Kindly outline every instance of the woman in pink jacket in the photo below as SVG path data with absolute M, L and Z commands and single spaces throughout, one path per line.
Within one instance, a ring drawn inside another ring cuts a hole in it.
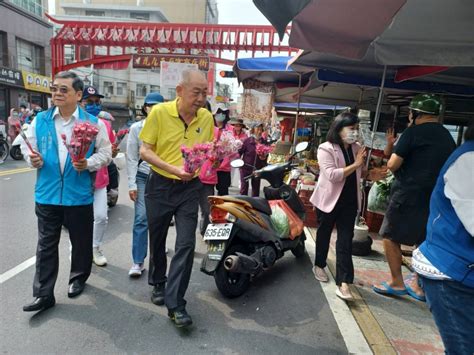
M 96 174 L 94 196 L 94 202 L 93 206 L 94 212 L 93 246 L 93 262 L 98 266 L 104 266 L 107 264 L 107 260 L 102 251 L 101 248 L 108 222 L 107 188 L 109 181 L 109 176 L 107 166 L 104 166 L 98 170 Z M 113 145 L 115 138 L 111 123 L 114 119 L 112 115 L 105 111 L 101 111 L 97 116 L 106 126 L 109 139 Z M 113 147 L 113 156 L 116 155 L 117 150 Z
M 337 230 L 336 255 L 336 282 L 337 286 L 336 295 L 345 300 L 353 299 L 348 285 L 353 283 L 354 273 L 352 258 L 352 241 L 354 233 L 354 225 L 358 209 L 360 209 L 360 180 L 366 154 L 365 149 L 356 143 L 358 136 L 358 117 L 351 113 L 345 112 L 336 117 L 327 134 L 327 141 L 318 147 L 317 157 L 320 168 L 320 176 L 310 201 L 318 209 L 319 227 L 317 232 L 315 265 L 313 271 L 317 280 L 324 282 L 329 281 L 325 270 L 331 235 L 333 229 L 336 224 Z

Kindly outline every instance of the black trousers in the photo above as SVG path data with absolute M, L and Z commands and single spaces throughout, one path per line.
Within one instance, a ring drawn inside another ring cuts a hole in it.
M 229 194 L 229 188 L 231 184 L 231 172 L 219 171 L 217 173 L 218 181 L 216 186 L 217 192 L 219 196 L 224 196 Z
M 357 212 L 357 204 L 352 204 L 348 205 L 343 203 L 338 202 L 335 207 L 329 214 L 318 210 L 319 227 L 317 231 L 316 246 L 316 252 L 315 265 L 322 268 L 326 267 L 326 263 L 332 231 L 335 225 L 337 229 L 336 254 L 336 283 L 339 287 L 343 283 L 352 284 L 354 279 L 354 269 L 352 259 L 352 241 L 354 234 L 354 225 Z
M 198 178 L 186 183 L 172 181 L 152 171 L 148 178 L 145 193 L 145 201 L 149 231 L 150 245 L 149 276 L 148 282 L 151 286 L 166 282 L 165 303 L 169 310 L 184 310 L 186 303 L 184 296 L 188 286 L 193 266 L 198 214 L 199 195 L 203 186 Z M 169 225 L 173 215 L 175 219 L 176 235 L 175 253 L 171 261 L 168 276 L 166 278 L 167 264 L 167 258 L 165 253 L 166 241 Z
M 48 205 L 36 203 L 35 210 L 38 222 L 38 241 L 36 255 L 36 269 L 33 286 L 33 297 L 40 297 L 53 295 L 55 283 L 58 275 L 59 261 L 58 248 L 62 226 L 66 220 L 72 246 L 71 265 L 69 283 L 78 280 L 85 283 L 91 273 L 92 261 L 93 218 L 93 205 L 73 206 L 68 206 Z

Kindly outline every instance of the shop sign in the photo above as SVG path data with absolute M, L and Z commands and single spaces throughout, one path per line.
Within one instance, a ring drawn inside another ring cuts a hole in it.
M 24 85 L 25 89 L 33 91 L 43 92 L 44 93 L 51 94 L 50 89 L 51 78 L 49 77 L 29 72 L 22 70 Z
M 194 64 L 198 66 L 199 70 L 208 71 L 210 66 L 210 58 L 207 56 L 179 55 L 159 54 L 134 54 L 132 58 L 132 67 L 135 68 L 146 68 L 144 69 L 160 68 L 160 64 L 162 61 L 166 62 L 186 64 Z
M 7 84 L 7 85 L 23 87 L 24 86 L 23 79 L 21 72 L 21 71 L 3 67 L 0 67 L 0 84 Z
M 182 72 L 186 70 L 194 69 L 194 70 L 198 68 L 196 64 L 184 63 L 167 62 L 163 61 L 160 68 L 161 73 L 160 74 L 160 87 L 169 87 L 173 88 L 177 86 L 180 81 L 182 76 Z

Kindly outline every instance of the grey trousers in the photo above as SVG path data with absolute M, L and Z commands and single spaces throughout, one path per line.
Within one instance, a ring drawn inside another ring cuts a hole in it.
M 209 218 L 210 210 L 210 206 L 208 201 L 208 197 L 214 195 L 214 185 L 202 184 L 202 189 L 199 198 L 199 206 L 201 210 L 200 231 L 201 235 L 204 236 L 205 231 L 207 227 L 210 222 Z
M 199 195 L 203 187 L 198 178 L 186 183 L 166 178 L 153 171 L 149 175 L 145 191 L 145 201 L 149 231 L 150 245 L 149 276 L 148 283 L 154 285 L 166 282 L 165 303 L 169 310 L 184 310 L 186 303 L 184 297 L 188 286 L 193 266 L 198 214 Z M 167 259 L 165 251 L 169 224 L 174 215 L 177 234 L 174 254 L 171 261 L 168 276 L 166 278 L 167 264 Z

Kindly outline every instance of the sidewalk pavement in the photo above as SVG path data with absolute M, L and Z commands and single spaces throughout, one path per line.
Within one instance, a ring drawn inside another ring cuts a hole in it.
M 400 297 L 388 297 L 376 294 L 371 286 L 390 279 L 389 267 L 383 252 L 382 240 L 376 233 L 369 233 L 374 241 L 371 254 L 365 257 L 353 256 L 355 278 L 352 290 L 356 301 L 348 303 L 352 313 L 363 333 L 374 354 L 444 354 L 444 347 L 436 326 L 426 303 L 418 301 L 407 295 Z M 334 232 L 331 239 L 331 245 L 328 260 L 329 269 L 335 277 L 335 247 L 336 233 Z M 314 241 L 316 237 L 316 228 L 307 228 Z M 403 273 L 406 278 L 410 276 L 410 270 L 403 265 Z

